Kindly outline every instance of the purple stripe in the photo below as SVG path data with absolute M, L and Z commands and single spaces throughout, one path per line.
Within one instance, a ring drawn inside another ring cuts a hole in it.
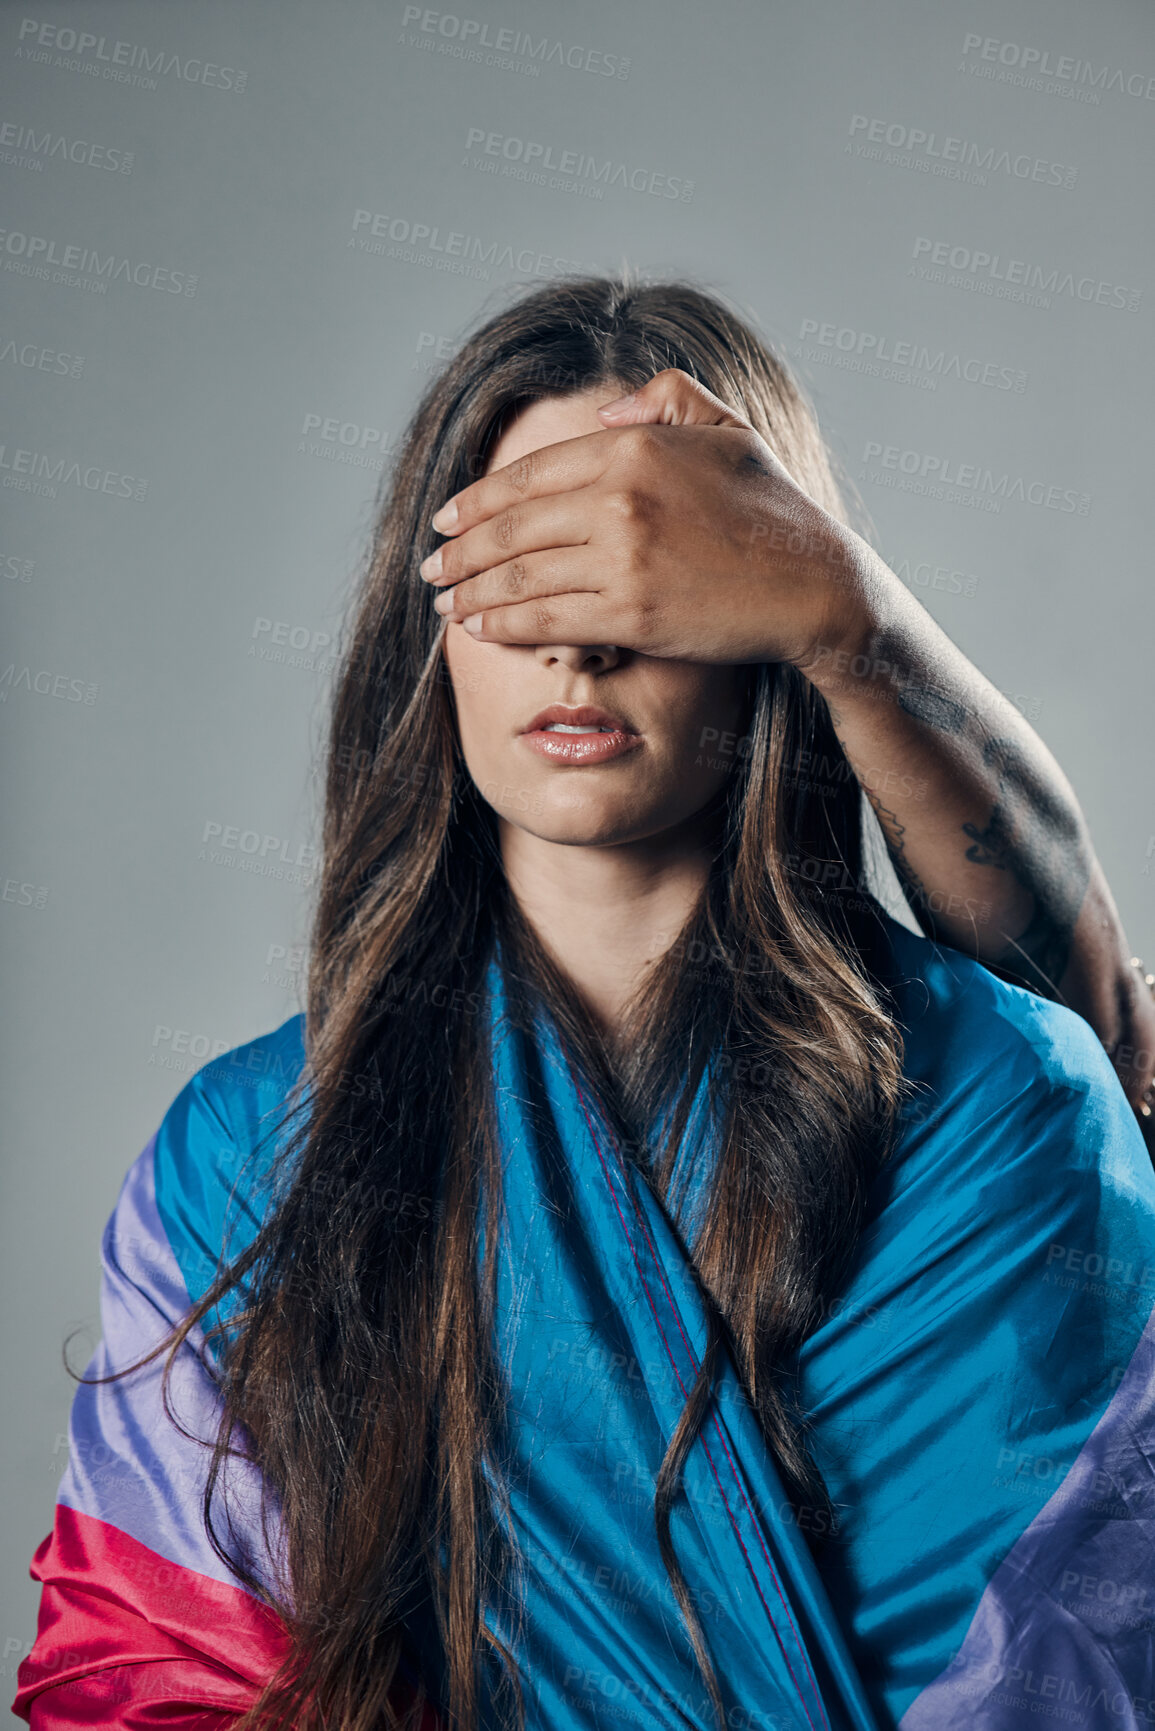
M 160 1383 L 167 1350 L 140 1370 L 107 1384 L 77 1386 L 70 1417 L 70 1456 L 56 1500 L 112 1525 L 170 1561 L 233 1586 L 241 1585 L 212 1549 L 203 1523 L 202 1498 L 211 1453 L 197 1439 L 214 1439 L 221 1410 L 219 1391 L 202 1361 L 207 1355 L 202 1332 L 195 1328 L 177 1354 L 169 1381 L 169 1401 L 178 1421 L 194 1435 L 186 1438 L 162 1409 Z M 190 1297 L 155 1204 L 155 1134 L 129 1170 L 102 1239 L 101 1342 L 85 1374 L 99 1376 L 122 1368 L 156 1345 L 190 1306 Z M 261 1476 L 250 1462 L 230 1458 L 222 1472 L 213 1500 L 214 1526 L 231 1555 L 249 1560 L 265 1585 L 273 1584 L 272 1551 L 262 1542 L 260 1514 Z M 275 1499 L 270 1495 L 270 1522 L 275 1547 L 280 1532 Z
M 1155 1725 L 1155 1315 L 1154 1311 L 1112 1400 L 1060 1486 L 1006 1556 L 983 1595 L 962 1646 L 949 1667 L 914 1700 L 901 1720 L 901 1731 L 1001 1731 L 1046 1722 L 1128 1730 Z

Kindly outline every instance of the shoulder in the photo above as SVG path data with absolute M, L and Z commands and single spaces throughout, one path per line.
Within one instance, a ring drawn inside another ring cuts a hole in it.
M 215 1056 L 192 1075 L 169 1106 L 151 1143 L 156 1211 L 194 1301 L 207 1284 L 223 1251 L 231 1255 L 241 1251 L 256 1233 L 270 1198 L 271 1163 L 292 1125 L 286 1116 L 291 1091 L 304 1066 L 304 1015 L 298 1013 L 272 1030 Z
M 1002 1135 L 1007 1158 L 1015 1148 L 1046 1148 L 1067 1164 L 1093 1166 L 1101 1178 L 1110 1173 L 1117 1182 L 1155 1193 L 1155 1180 L 1142 1136 L 1108 1056 L 1088 1022 L 1068 1008 L 1001 980 L 980 963 L 888 920 L 891 978 L 887 981 L 896 1004 L 905 1045 L 904 1072 L 914 1088 L 906 1119 L 913 1127 L 949 1112 L 956 1132 L 983 1126 L 985 1142 Z

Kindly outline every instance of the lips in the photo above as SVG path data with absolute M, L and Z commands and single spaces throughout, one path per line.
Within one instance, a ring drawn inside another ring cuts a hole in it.
M 525 747 L 542 759 L 562 767 L 590 767 L 606 763 L 642 748 L 644 744 L 643 736 L 622 718 L 598 706 L 553 704 L 540 712 L 519 735 Z
M 556 726 L 562 728 L 577 728 L 588 732 L 596 731 L 634 736 L 637 731 L 619 717 L 599 707 L 591 706 L 570 706 L 555 704 L 543 709 L 522 731 L 526 733 L 545 732 Z

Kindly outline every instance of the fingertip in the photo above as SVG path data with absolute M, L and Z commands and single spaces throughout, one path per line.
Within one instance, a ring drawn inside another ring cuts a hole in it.
M 600 406 L 598 410 L 598 414 L 615 416 L 634 407 L 637 401 L 637 393 L 629 393 Z

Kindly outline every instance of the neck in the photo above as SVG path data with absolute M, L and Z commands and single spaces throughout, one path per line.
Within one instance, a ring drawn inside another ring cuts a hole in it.
M 499 830 L 503 863 L 511 893 L 552 959 L 564 970 L 612 1047 L 629 1001 L 653 965 L 676 940 L 704 889 L 717 848 L 711 825 L 695 820 L 645 840 L 604 847 L 560 844 L 547 841 L 502 820 Z

